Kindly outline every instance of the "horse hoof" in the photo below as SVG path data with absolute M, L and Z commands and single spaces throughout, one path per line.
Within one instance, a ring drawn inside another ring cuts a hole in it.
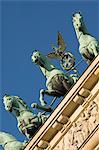
M 31 106 L 33 108 L 35 108 L 39 105 L 36 103 L 32 103 Z

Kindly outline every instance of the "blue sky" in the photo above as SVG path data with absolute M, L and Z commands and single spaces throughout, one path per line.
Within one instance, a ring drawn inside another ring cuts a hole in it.
M 31 58 L 32 50 L 36 49 L 40 50 L 44 55 L 51 51 L 51 43 L 56 43 L 57 35 L 57 31 L 61 32 L 65 41 L 67 44 L 67 49 L 71 51 L 75 56 L 77 62 L 82 59 L 78 51 L 78 42 L 74 30 L 72 23 L 72 14 L 75 12 L 80 11 L 83 15 L 88 31 L 95 37 L 99 40 L 99 15 L 98 17 L 99 11 L 99 2 L 94 0 L 94 1 L 88 0 L 90 1 L 61 1 L 57 1 L 2 1 L 1 6 L 2 10 L 1 11 L 1 26 L 2 24 L 1 33 L 1 43 L 2 45 L 0 50 L 1 54 L 1 78 L 0 84 L 1 82 L 0 100 L 1 98 L 0 105 L 1 112 L 0 126 L 1 130 L 8 132 L 14 135 L 18 139 L 22 141 L 26 138 L 20 134 L 16 126 L 17 123 L 14 117 L 9 113 L 5 111 L 2 101 L 2 98 L 5 93 L 12 95 L 17 95 L 24 99 L 26 103 L 30 106 L 30 104 L 34 102 L 38 102 L 39 96 L 39 91 L 41 88 L 45 88 L 45 79 L 39 69 L 36 65 L 32 63 Z M 81 75 L 87 66 L 85 62 L 78 66 L 78 69 Z M 56 64 L 56 66 L 60 67 L 57 60 L 52 62 Z M 51 102 L 49 98 L 49 103 Z

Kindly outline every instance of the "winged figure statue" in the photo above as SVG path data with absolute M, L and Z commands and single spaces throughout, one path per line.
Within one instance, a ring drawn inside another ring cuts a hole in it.
M 51 52 L 46 56 L 52 59 L 59 59 L 60 61 L 60 63 L 63 69 L 68 70 L 70 70 L 75 64 L 75 57 L 69 52 L 67 52 L 65 51 L 67 47 L 62 36 L 60 32 L 58 32 L 57 45 L 59 46 L 57 47 L 54 45 L 53 44 L 51 45 L 53 50 L 55 50 Z

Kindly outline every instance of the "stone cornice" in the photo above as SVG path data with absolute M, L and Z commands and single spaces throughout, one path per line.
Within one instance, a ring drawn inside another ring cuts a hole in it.
M 28 144 L 25 149 L 26 150 L 40 150 L 44 149 L 49 150 L 53 149 L 61 139 L 68 131 L 72 126 L 73 122 L 75 122 L 79 116 L 81 112 L 83 112 L 86 107 L 88 106 L 89 102 L 93 100 L 98 93 L 99 91 L 99 86 L 98 82 L 99 78 L 99 54 L 92 63 L 86 70 L 69 92 L 63 99 L 61 102 L 45 123 L 40 129 L 30 142 Z

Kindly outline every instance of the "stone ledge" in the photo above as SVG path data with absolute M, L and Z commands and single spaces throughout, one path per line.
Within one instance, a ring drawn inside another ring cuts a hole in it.
M 99 143 L 99 124 L 95 133 L 91 133 L 94 134 L 89 136 L 89 140 L 88 141 L 84 147 L 84 148 L 81 149 L 82 150 L 94 150 L 97 146 Z M 90 136 L 91 136 L 91 137 L 90 138 Z M 80 149 L 79 149 L 79 150 L 80 150 Z
M 40 145 L 39 146 L 40 141 L 45 141 L 40 143 L 44 146 L 43 148 L 47 149 L 47 145 L 48 146 L 50 150 L 51 149 L 50 145 L 52 145 L 52 140 L 54 144 L 53 144 L 55 148 L 56 143 L 61 139 L 63 135 L 61 131 L 58 131 L 63 129 L 60 128 L 59 130 L 56 129 L 58 128 L 53 128 L 53 126 L 58 119 L 58 122 L 61 115 L 66 117 L 66 123 L 64 120 L 64 125 L 66 129 L 66 126 L 69 127 L 68 130 L 72 125 L 72 124 L 69 118 L 71 117 L 76 110 L 80 107 L 82 107 L 81 105 L 85 106 L 83 104 L 84 102 L 86 107 L 86 101 L 92 96 L 90 92 L 94 87 L 97 83 L 99 78 L 97 68 L 98 70 L 99 64 L 99 56 L 97 56 L 97 57 L 87 69 L 83 74 L 78 81 L 73 87 L 70 91 L 58 106 L 52 114 L 41 128 L 38 132 L 29 143 L 26 147 L 25 150 L 32 150 L 36 149 L 38 150 L 43 149 L 39 147 Z M 78 98 L 80 100 L 73 101 L 77 94 L 79 98 L 79 95 L 86 98 L 85 99 L 85 101 L 82 97 L 81 100 Z M 58 136 L 56 137 L 59 137 L 56 142 L 52 139 L 54 139 L 57 134 Z M 84 89 L 86 94 L 85 95 L 82 89 Z M 95 89 L 93 93 L 96 92 L 96 89 Z M 63 131 L 65 134 L 67 131 L 65 133 L 64 130 Z M 63 128 L 64 129 L 64 126 Z

